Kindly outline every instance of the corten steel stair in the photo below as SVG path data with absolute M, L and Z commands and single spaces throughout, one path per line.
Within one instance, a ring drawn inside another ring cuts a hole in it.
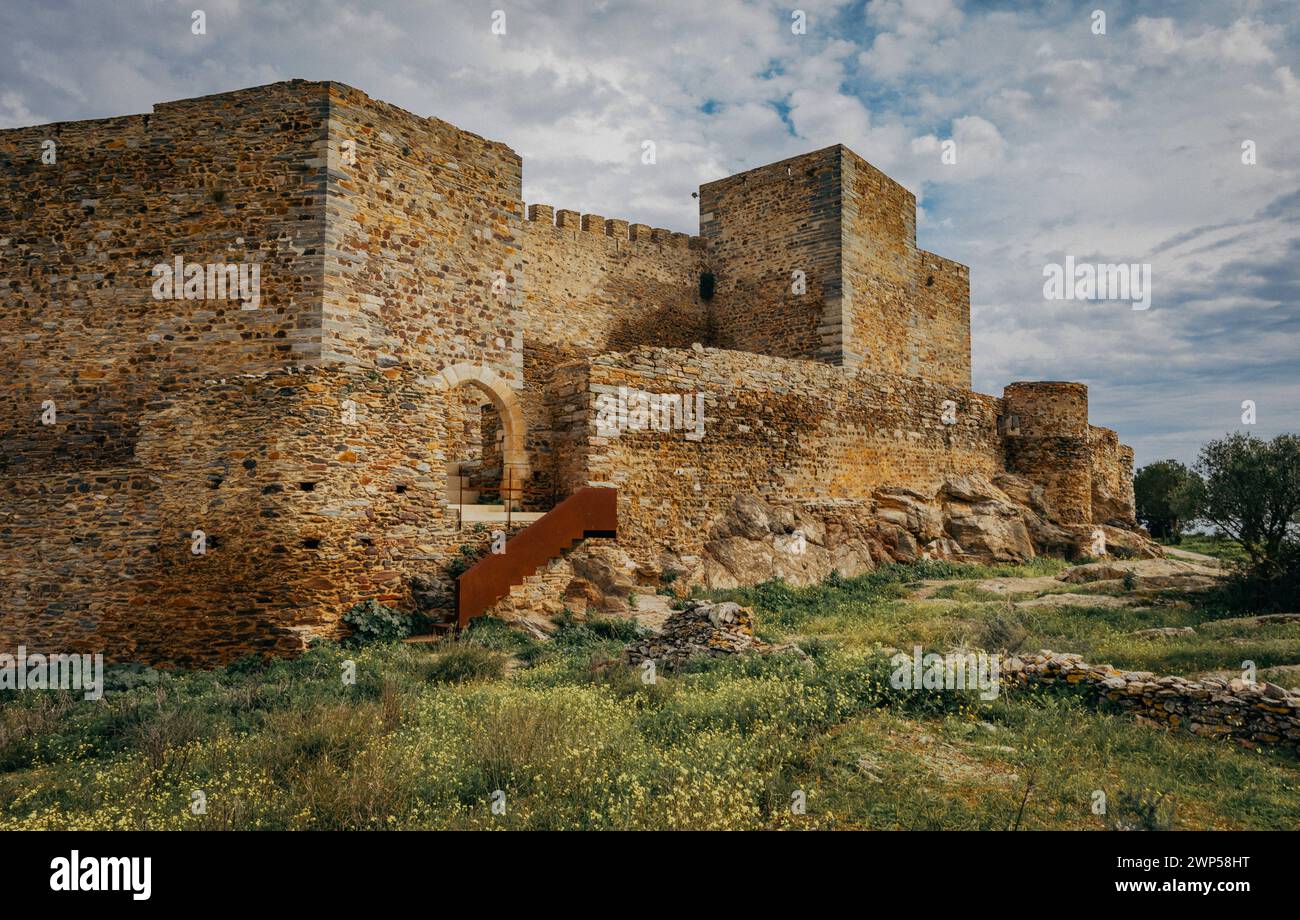
M 471 619 L 482 614 L 540 567 L 561 554 L 577 542 L 589 537 L 617 537 L 617 489 L 603 487 L 583 487 L 509 539 L 503 553 L 487 555 L 457 578 L 457 628 L 464 628 Z

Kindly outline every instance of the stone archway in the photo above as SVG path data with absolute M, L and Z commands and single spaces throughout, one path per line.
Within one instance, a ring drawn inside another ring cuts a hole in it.
M 435 387 L 451 389 L 468 384 L 476 387 L 488 396 L 500 416 L 504 438 L 502 446 L 502 476 L 501 493 L 503 501 L 510 507 L 518 505 L 522 497 L 523 487 L 529 477 L 529 466 L 526 449 L 524 415 L 518 396 L 506 380 L 486 366 L 464 362 L 445 368 L 432 379 Z

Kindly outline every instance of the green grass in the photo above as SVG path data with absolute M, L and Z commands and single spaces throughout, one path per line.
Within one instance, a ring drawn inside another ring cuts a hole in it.
M 1219 534 L 1188 533 L 1183 535 L 1178 543 L 1168 540 L 1157 541 L 1163 545 L 1206 555 L 1228 562 L 1244 561 L 1246 556 L 1239 543 Z
M 880 646 L 1048 647 L 1130 667 L 1173 672 L 1235 668 L 1247 656 L 1263 667 L 1300 662 L 1300 629 L 1283 624 L 1250 630 L 1162 601 L 1153 609 L 1021 609 L 974 594 L 959 580 L 1056 574 L 1062 564 L 1046 561 L 1032 567 L 894 566 L 807 589 L 774 583 L 718 594 L 754 606 L 760 633 L 773 640 L 795 639 L 806 654 L 703 661 L 649 684 L 617 658 L 636 630 L 623 620 L 565 621 L 552 641 L 538 642 L 493 621 L 478 621 L 461 639 L 427 646 L 375 645 L 352 650 L 324 643 L 294 661 L 247 662 L 219 671 L 162 674 L 155 683 L 110 693 L 100 702 L 30 692 L 0 705 L 0 828 L 1008 828 L 1103 828 L 1107 821 L 1090 807 L 1101 789 L 1116 819 L 1152 789 L 1169 793 L 1169 826 L 1184 828 L 1292 827 L 1300 807 L 1300 767 L 1295 758 L 1147 728 L 1124 716 L 1096 710 L 1076 694 L 1006 690 L 992 702 L 963 693 L 894 690 Z M 1144 642 L 1127 634 L 1152 625 L 1193 625 L 1198 635 Z M 922 581 L 954 579 L 948 598 L 908 600 Z M 491 810 L 497 790 L 505 793 L 505 814 Z M 805 815 L 790 809 L 797 793 L 807 798 Z M 194 814 L 195 792 L 206 796 L 206 812 Z M 355 683 L 343 681 L 349 660 L 355 664 Z

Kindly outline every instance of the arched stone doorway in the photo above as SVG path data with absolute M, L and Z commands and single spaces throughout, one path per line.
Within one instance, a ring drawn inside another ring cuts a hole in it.
M 471 385 L 487 396 L 499 417 L 503 434 L 501 445 L 502 470 L 500 492 L 503 504 L 508 508 L 516 510 L 521 506 L 524 488 L 529 476 L 529 467 L 525 443 L 525 425 L 522 407 L 518 396 L 506 380 L 487 367 L 466 362 L 443 369 L 434 379 L 436 386 L 450 390 L 465 385 Z

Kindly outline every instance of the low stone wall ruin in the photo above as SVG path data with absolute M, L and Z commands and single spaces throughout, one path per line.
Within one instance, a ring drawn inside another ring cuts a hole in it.
M 1108 665 L 1089 665 L 1080 656 L 1042 651 L 1005 660 L 1002 666 L 1002 677 L 1023 684 L 1079 686 L 1092 689 L 1098 699 L 1105 699 L 1152 725 L 1190 731 L 1200 736 L 1228 738 L 1250 748 L 1266 745 L 1279 746 L 1300 752 L 1300 695 L 1272 683 L 1251 684 L 1241 679 L 1225 680 L 1210 678 L 1195 680 L 1177 676 L 1158 677 L 1150 672 L 1120 670 Z

